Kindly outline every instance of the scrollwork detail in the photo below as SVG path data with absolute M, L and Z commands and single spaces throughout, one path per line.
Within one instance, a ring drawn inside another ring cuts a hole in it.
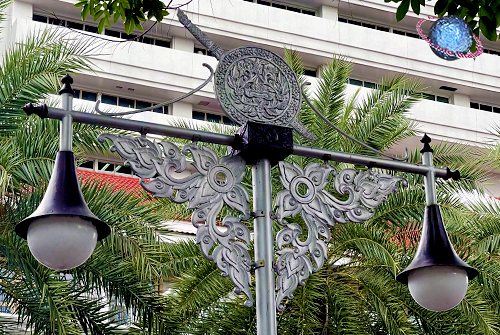
M 137 138 L 108 134 L 102 134 L 97 138 L 102 142 L 109 138 L 113 143 L 111 150 L 117 152 L 126 159 L 125 163 L 140 177 L 140 182 L 144 189 L 158 197 L 167 197 L 177 203 L 188 202 L 188 208 L 194 210 L 191 217 L 192 223 L 197 229 L 196 240 L 204 257 L 216 263 L 223 276 L 230 277 L 235 286 L 235 293 L 244 293 L 247 297 L 245 305 L 249 307 L 254 304 L 250 289 L 250 281 L 251 259 L 249 253 L 250 231 L 240 220 L 247 220 L 250 215 L 248 191 L 241 183 L 245 173 L 246 162 L 238 156 L 228 156 L 220 158 L 213 150 L 193 143 L 185 146 L 181 151 L 175 144 L 168 142 L 157 143 L 142 137 Z M 217 223 L 217 218 L 224 204 L 241 213 L 240 217 L 226 216 L 222 221 L 223 230 Z M 182 173 L 186 171 L 186 157 L 189 153 L 193 159 L 192 164 L 197 172 L 191 173 L 184 177 L 176 177 L 173 172 Z
M 284 228 L 276 235 L 276 243 L 279 250 L 275 269 L 277 273 L 276 296 L 277 308 L 280 312 L 284 308 L 282 302 L 284 298 L 293 298 L 293 293 L 298 285 L 303 285 L 312 272 L 316 272 L 322 267 L 327 256 L 327 244 L 330 238 L 330 232 L 329 227 L 336 223 L 357 222 L 362 222 L 374 216 L 374 209 L 384 201 L 388 194 L 397 191 L 397 183 L 401 181 L 404 186 L 408 184 L 404 178 L 375 173 L 370 169 L 366 171 L 359 171 L 352 169 L 345 169 L 338 173 L 334 167 L 328 164 L 311 163 L 303 169 L 293 163 L 279 162 L 280 178 L 285 189 L 279 192 L 276 198 L 277 220 Z M 302 216 L 307 232 L 307 237 L 304 241 L 299 238 L 302 234 L 302 228 L 299 224 L 286 222 L 285 218 L 298 215 Z M 331 194 L 325 189 L 328 184 L 328 180 L 331 175 L 335 176 L 333 185 L 337 193 L 344 196 L 341 200 Z

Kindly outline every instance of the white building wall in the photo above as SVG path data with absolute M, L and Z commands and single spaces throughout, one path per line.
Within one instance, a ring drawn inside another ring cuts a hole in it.
M 495 138 L 489 133 L 494 125 L 500 124 L 500 114 L 469 108 L 471 100 L 500 106 L 500 56 L 484 54 L 476 59 L 463 59 L 453 62 L 441 60 L 434 55 L 425 41 L 338 21 L 339 17 L 384 25 L 391 28 L 415 32 L 416 17 L 412 12 L 400 23 L 394 22 L 396 4 L 375 0 L 353 0 L 348 3 L 328 0 L 293 1 L 298 5 L 316 12 L 316 16 L 312 16 L 240 0 L 193 1 L 185 10 L 193 22 L 225 50 L 245 45 L 257 45 L 283 55 L 283 46 L 293 48 L 299 52 L 307 68 L 319 68 L 330 60 L 333 54 L 342 55 L 354 63 L 353 78 L 375 82 L 379 81 L 383 76 L 404 73 L 422 80 L 432 93 L 449 98 L 450 104 L 424 100 L 411 109 L 409 116 L 419 122 L 419 132 L 427 132 L 433 139 L 483 146 Z M 201 65 L 208 62 L 215 70 L 217 63 L 216 58 L 193 53 L 198 43 L 177 20 L 173 12 L 151 30 L 148 36 L 167 38 L 171 39 L 171 48 L 167 48 L 135 42 L 118 43 L 121 39 L 105 36 L 113 42 L 105 42 L 101 48 L 102 54 L 91 57 L 95 64 L 95 71 L 75 75 L 75 87 L 145 101 L 162 102 L 184 94 L 201 84 L 208 77 L 209 71 Z M 32 13 L 56 13 L 59 18 L 79 20 L 79 9 L 72 6 L 77 0 L 17 0 L 10 8 L 4 41 L 19 40 L 30 31 L 44 28 L 50 25 L 32 21 Z M 169 111 L 174 116 L 190 118 L 194 109 L 222 114 L 214 95 L 213 85 L 209 84 L 199 92 L 182 102 L 174 104 Z M 134 118 L 161 123 L 169 122 L 166 115 L 151 112 Z M 416 138 L 405 144 L 411 148 L 420 145 Z M 432 14 L 432 2 L 425 7 L 423 14 Z M 441 85 L 456 88 L 455 92 L 440 90 Z M 95 36 L 96 43 L 102 43 L 97 35 L 89 34 Z M 353 91 L 359 87 L 353 86 L 348 90 Z M 84 38 L 75 32 L 75 38 Z M 124 30 L 117 24 L 114 29 Z M 402 150 L 401 146 L 392 150 Z

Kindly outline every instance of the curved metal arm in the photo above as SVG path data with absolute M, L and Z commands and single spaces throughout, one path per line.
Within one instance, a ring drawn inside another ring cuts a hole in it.
M 123 112 L 113 113 L 109 113 L 101 111 L 99 107 L 101 101 L 99 99 L 96 103 L 94 109 L 98 114 L 109 116 L 118 116 L 135 114 L 153 110 L 157 108 L 169 105 L 182 100 L 199 91 L 209 83 L 212 79 L 214 75 L 214 71 L 212 67 L 206 63 L 201 64 L 210 70 L 210 76 L 201 85 L 189 92 L 181 96 L 171 100 L 149 107 L 141 109 Z
M 320 118 L 342 135 L 347 138 L 361 146 L 376 153 L 380 155 L 394 160 L 401 161 L 406 161 L 409 157 L 409 153 L 408 148 L 405 148 L 405 156 L 401 158 L 395 157 L 380 151 L 364 143 L 349 135 L 337 127 L 332 123 L 320 112 L 316 108 L 310 101 L 304 91 L 304 85 L 310 85 L 309 81 L 301 85 L 301 92 L 303 97 L 306 102 Z

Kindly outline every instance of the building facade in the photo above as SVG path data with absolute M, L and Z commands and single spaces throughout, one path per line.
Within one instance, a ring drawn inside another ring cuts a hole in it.
M 349 91 L 353 92 L 362 86 L 362 90 L 369 90 L 385 76 L 405 73 L 423 81 L 429 92 L 427 99 L 420 102 L 411 110 L 409 117 L 419 122 L 419 133 L 425 132 L 435 140 L 464 143 L 473 146 L 484 146 L 496 138 L 491 132 L 495 125 L 500 125 L 500 45 L 484 40 L 485 53 L 476 59 L 462 59 L 455 61 L 445 61 L 435 56 L 425 41 L 419 38 L 415 28 L 419 19 L 433 14 L 433 1 L 428 2 L 420 17 L 410 12 L 402 22 L 395 22 L 396 5 L 379 0 L 298 0 L 294 1 L 254 0 L 198 0 L 190 3 L 184 9 L 191 19 L 214 41 L 225 50 L 247 45 L 263 47 L 282 55 L 284 47 L 296 49 L 305 62 L 306 72 L 314 88 L 320 68 L 330 60 L 333 54 L 344 56 L 353 63 L 353 72 L 349 82 Z M 217 63 L 178 21 L 174 11 L 161 22 L 147 22 L 144 29 L 152 27 L 144 36 L 126 35 L 120 22 L 105 31 L 103 35 L 97 35 L 97 23 L 88 19 L 85 23 L 80 20 L 80 9 L 73 6 L 78 0 L 16 0 L 10 8 L 4 27 L 2 47 L 22 38 L 30 31 L 47 27 L 66 29 L 77 37 L 94 39 L 101 52 L 92 57 L 96 71 L 75 75 L 76 104 L 91 105 L 99 98 L 105 106 L 120 108 L 142 108 L 180 96 L 201 84 L 208 76 L 208 70 L 201 65 L 206 62 L 215 68 Z M 170 106 L 134 116 L 138 120 L 168 124 L 179 118 L 184 118 L 232 124 L 223 114 L 213 92 L 213 85 L 209 84 L 191 97 Z M 419 145 L 417 136 L 391 149 L 391 153 L 402 153 L 405 146 L 411 149 Z M 492 184 L 487 187 L 492 196 L 500 196 L 500 175 L 492 174 Z M 431 21 L 423 24 L 424 32 L 430 28 Z

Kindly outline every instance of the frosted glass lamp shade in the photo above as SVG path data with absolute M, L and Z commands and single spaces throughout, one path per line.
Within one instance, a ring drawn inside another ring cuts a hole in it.
M 414 260 L 395 278 L 400 282 L 408 285 L 412 297 L 424 308 L 435 311 L 444 311 L 452 308 L 459 304 L 466 294 L 468 282 L 478 275 L 478 271 L 467 264 L 457 255 L 447 235 L 438 206 L 434 204 L 426 206 L 421 237 Z
M 468 281 L 467 272 L 463 268 L 452 266 L 432 266 L 414 270 L 408 276 L 408 285 L 410 293 L 417 303 L 428 310 L 437 311 L 446 311 L 456 306 L 462 301 L 466 294 L 468 285 Z
M 96 227 L 89 221 L 77 216 L 46 216 L 35 219 L 29 226 L 27 236 L 27 240 L 30 251 L 39 262 L 48 267 L 55 270 L 65 270 L 74 268 L 84 263 L 90 256 L 95 248 L 98 235 Z
M 101 240 L 110 234 L 110 227 L 91 212 L 84 199 L 78 182 L 74 154 L 70 151 L 58 151 L 51 178 L 44 196 L 37 209 L 29 216 L 16 225 L 15 231 L 18 236 L 28 240 L 28 245 L 35 258 L 48 267 L 57 270 L 69 269 L 80 265 L 88 259 L 95 247 L 97 240 Z

